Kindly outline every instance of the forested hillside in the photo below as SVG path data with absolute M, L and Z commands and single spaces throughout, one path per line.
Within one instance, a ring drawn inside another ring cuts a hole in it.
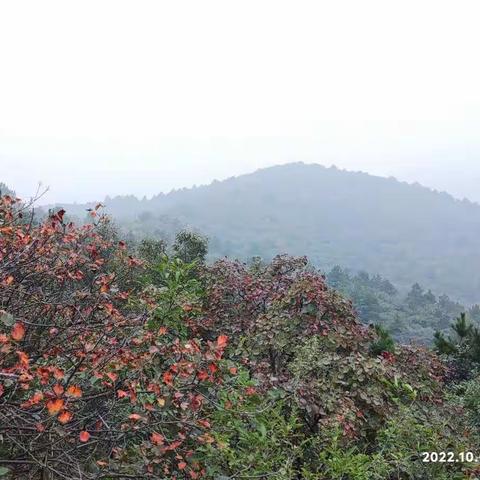
M 172 238 L 175 232 L 186 226 L 199 230 L 210 237 L 210 259 L 228 256 L 245 259 L 258 255 L 267 260 L 279 253 L 308 256 L 312 263 L 326 271 L 339 264 L 354 271 L 363 270 L 383 275 L 404 291 L 417 281 L 437 294 L 447 294 L 466 303 L 474 303 L 480 300 L 480 252 L 477 245 L 480 232 L 480 206 L 465 200 L 459 201 L 447 194 L 389 179 L 314 165 L 297 163 L 260 170 L 254 173 L 196 188 L 184 189 L 142 200 L 127 196 L 105 199 L 106 208 L 133 238 L 151 236 Z M 64 205 L 68 212 L 82 219 L 92 205 Z
M 277 256 L 270 262 L 255 261 L 248 265 L 228 258 L 205 264 L 206 246 L 202 238 L 188 232 L 177 235 L 172 245 L 147 240 L 133 247 L 124 241 L 99 206 L 90 212 L 90 222 L 80 226 L 68 222 L 65 210 L 54 211 L 42 222 L 31 218 L 28 206 L 9 196 L 0 197 L 0 477 L 10 480 L 105 480 L 122 479 L 197 480 L 257 479 L 262 480 L 472 480 L 478 477 L 478 463 L 467 452 L 476 452 L 480 436 L 478 410 L 480 333 L 465 316 L 459 316 L 451 335 L 437 334 L 434 341 L 439 355 L 425 347 L 396 344 L 384 329 L 360 324 L 349 300 L 336 290 L 303 257 Z M 370 285 L 394 296 L 392 286 L 380 277 L 349 279 L 337 268 L 329 275 L 331 283 Z M 430 294 L 414 288 L 407 301 L 434 302 Z M 426 461 L 424 452 L 449 452 L 449 462 Z
M 328 284 L 352 300 L 354 308 L 359 318 L 363 323 L 380 325 L 388 330 L 397 341 L 404 343 L 413 341 L 428 344 L 432 342 L 435 331 L 449 331 L 452 319 L 457 317 L 463 312 L 468 312 L 469 319 L 476 322 L 480 322 L 480 308 L 477 303 L 467 308 L 444 294 L 437 297 L 430 290 L 426 290 L 416 282 L 406 293 L 400 293 L 390 281 L 378 275 L 371 275 L 364 271 L 354 274 L 336 265 L 326 276 Z

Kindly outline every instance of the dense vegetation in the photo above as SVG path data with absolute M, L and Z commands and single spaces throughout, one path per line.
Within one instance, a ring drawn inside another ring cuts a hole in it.
M 446 295 L 435 296 L 430 290 L 425 290 L 417 282 L 405 293 L 399 292 L 390 281 L 378 275 L 370 275 L 364 271 L 354 274 L 336 265 L 326 276 L 328 284 L 341 292 L 351 299 L 360 320 L 366 324 L 376 324 L 381 325 L 389 331 L 397 341 L 404 343 L 412 340 L 426 344 L 430 344 L 436 331 L 449 331 L 452 319 L 467 311 L 469 319 L 480 323 L 480 306 L 476 304 L 468 308 L 452 300 Z
M 0 476 L 11 479 L 217 479 L 342 480 L 475 478 L 475 465 L 464 463 L 422 463 L 422 451 L 477 451 L 478 426 L 476 331 L 464 317 L 463 337 L 435 336 L 440 357 L 425 347 L 395 344 L 384 328 L 363 326 L 349 302 L 301 257 L 276 256 L 271 262 L 254 261 L 249 265 L 226 258 L 207 265 L 204 239 L 188 232 L 178 235 L 171 246 L 160 241 L 144 241 L 133 251 L 119 236 L 98 205 L 90 211 L 91 222 L 80 227 L 68 222 L 64 209 L 52 212 L 44 222 L 37 223 L 26 206 L 9 195 L 0 199 Z M 468 372 L 458 373 L 463 355 L 469 358 Z
M 281 251 L 294 255 L 307 255 L 314 266 L 327 270 L 340 265 L 355 271 L 363 270 L 385 276 L 404 292 L 417 282 L 430 288 L 437 295 L 446 294 L 468 304 L 480 302 L 480 260 L 477 242 L 480 232 L 480 206 L 465 200 L 459 201 L 444 193 L 435 192 L 419 185 L 411 185 L 389 179 L 314 165 L 291 164 L 266 169 L 203 187 L 184 189 L 142 200 L 130 196 L 105 199 L 107 210 L 135 238 L 166 235 L 171 240 L 176 232 L 186 226 L 202 232 L 210 238 L 210 259 L 227 256 L 245 260 L 257 254 L 268 261 Z M 70 205 L 64 209 L 84 219 L 86 205 Z

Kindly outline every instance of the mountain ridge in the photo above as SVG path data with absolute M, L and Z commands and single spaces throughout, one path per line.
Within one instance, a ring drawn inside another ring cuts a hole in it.
M 258 255 L 268 260 L 278 253 L 308 256 L 315 265 L 327 270 L 337 264 L 356 270 L 364 270 L 382 274 L 401 287 L 406 287 L 418 281 L 439 292 L 446 293 L 466 302 L 474 303 L 480 300 L 480 255 L 477 251 L 477 239 L 480 235 L 480 205 L 466 199 L 460 200 L 447 193 L 385 177 L 298 162 L 261 169 L 251 173 L 189 189 L 182 189 L 140 200 L 132 196 L 116 197 L 106 202 L 106 209 L 119 223 L 138 237 L 143 233 L 149 236 L 162 236 L 162 218 L 176 219 L 179 223 L 201 231 L 211 238 L 211 257 L 234 256 L 245 259 Z M 62 205 L 70 214 L 79 213 L 90 204 L 73 206 Z

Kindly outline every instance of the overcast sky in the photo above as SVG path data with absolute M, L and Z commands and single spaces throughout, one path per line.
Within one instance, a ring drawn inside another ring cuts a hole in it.
M 421 183 L 480 201 L 480 65 L 478 61 L 480 4 L 477 0 L 350 0 L 295 0 L 189 1 L 135 0 L 29 1 L 0 2 L 0 177 L 22 196 L 32 195 L 38 180 L 51 187 L 44 201 L 87 201 L 125 193 L 149 196 L 172 188 L 206 183 L 275 164 L 302 160 L 397 177 Z

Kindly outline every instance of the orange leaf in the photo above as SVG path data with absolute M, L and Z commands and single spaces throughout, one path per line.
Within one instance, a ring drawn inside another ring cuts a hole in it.
M 156 432 L 153 432 L 150 438 L 152 443 L 156 445 L 162 445 L 164 442 L 164 436 Z
M 63 408 L 64 404 L 64 400 L 58 398 L 53 400 L 49 400 L 46 405 L 49 413 L 51 415 L 56 415 Z
M 224 335 L 220 335 L 217 339 L 217 346 L 220 348 L 225 348 L 228 342 L 228 336 Z
M 25 328 L 22 323 L 18 322 L 13 325 L 11 333 L 12 338 L 17 341 L 21 341 L 23 338 L 25 334 Z
M 11 285 L 14 281 L 14 277 L 10 275 L 11 276 L 8 276 L 5 280 L 6 285 Z
M 165 335 L 167 332 L 167 328 L 165 327 L 160 327 L 158 331 L 158 334 L 161 335 Z
M 60 423 L 65 424 L 69 422 L 73 417 L 73 414 L 70 412 L 65 410 L 61 412 L 58 417 L 57 417 Z
M 72 385 L 67 388 L 67 394 L 74 397 L 79 398 L 82 396 L 82 391 L 80 387 L 75 385 Z
M 82 431 L 81 433 L 80 431 L 79 437 L 80 441 L 85 443 L 86 441 L 87 443 L 90 438 L 90 434 L 86 431 Z
M 117 396 L 119 399 L 122 398 L 128 397 L 128 393 L 126 391 L 122 390 L 118 390 L 117 392 Z
M 29 362 L 29 358 L 27 354 L 21 351 L 18 351 L 16 352 L 19 358 L 21 364 L 23 368 L 28 368 Z
M 129 419 L 134 420 L 132 421 L 137 421 L 141 419 L 142 417 L 138 414 L 134 413 L 129 415 Z
M 186 463 L 182 461 L 183 462 L 179 462 L 178 465 L 179 470 L 183 470 L 185 469 L 187 465 Z
M 30 400 L 30 403 L 33 405 L 38 404 L 44 397 L 42 392 L 38 391 L 37 390 Z
M 211 427 L 210 423 L 206 420 L 198 420 L 197 423 L 205 428 L 209 428 Z
M 63 394 L 64 390 L 63 386 L 59 385 L 61 384 L 56 384 L 53 388 L 54 393 L 58 396 L 61 396 Z
M 118 376 L 116 373 L 112 372 L 108 372 L 107 374 L 106 372 L 107 377 L 113 382 L 115 382 L 117 380 Z
M 64 377 L 64 373 L 61 369 L 54 367 L 52 367 L 51 372 L 52 370 L 55 379 L 59 380 L 63 378 Z

